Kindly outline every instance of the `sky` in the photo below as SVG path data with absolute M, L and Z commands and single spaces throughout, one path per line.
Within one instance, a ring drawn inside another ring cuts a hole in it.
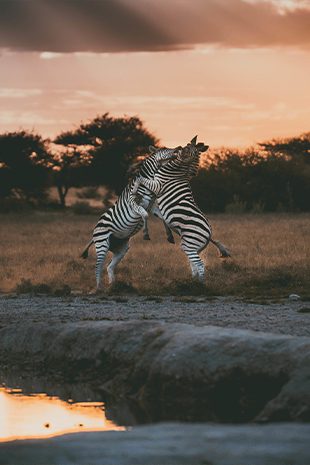
M 188 142 L 195 135 L 212 147 L 225 146 L 246 146 L 272 138 L 294 136 L 310 130 L 310 0 L 0 0 L 0 132 L 30 129 L 52 138 L 62 131 L 77 128 L 79 124 L 107 112 L 113 116 L 138 115 L 150 131 L 158 137 L 163 145 L 174 146 Z

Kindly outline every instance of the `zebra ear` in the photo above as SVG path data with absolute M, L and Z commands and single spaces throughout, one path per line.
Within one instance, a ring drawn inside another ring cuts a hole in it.
M 199 142 L 196 146 L 196 147 L 199 151 L 200 152 L 206 152 L 208 150 L 209 146 L 204 144 L 205 143 Z
M 197 134 L 191 141 L 190 143 L 193 145 L 196 145 L 197 139 Z
M 152 154 L 156 152 L 157 151 L 156 147 L 155 147 L 152 145 L 150 145 L 149 148 L 149 152 Z

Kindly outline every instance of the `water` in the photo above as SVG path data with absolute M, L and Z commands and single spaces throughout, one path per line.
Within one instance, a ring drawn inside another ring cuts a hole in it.
M 75 402 L 72 398 L 65 401 L 56 396 L 49 396 L 44 393 L 27 394 L 18 388 L 12 389 L 5 387 L 0 387 L 0 441 L 6 441 L 22 439 L 45 438 L 70 433 L 92 431 L 124 430 L 126 427 L 118 425 L 106 417 L 105 406 L 103 402 Z
M 22 439 L 44 438 L 71 433 L 93 431 L 125 430 L 132 426 L 162 422 L 180 421 L 185 422 L 210 421 L 200 403 L 183 400 L 181 406 L 168 403 L 153 398 L 150 402 L 139 403 L 139 399 L 132 395 L 127 398 L 123 398 L 108 395 L 104 389 L 94 388 L 87 382 L 74 381 L 70 382 L 57 382 L 50 379 L 17 373 L 11 370 L 7 371 L 0 370 L 0 442 Z

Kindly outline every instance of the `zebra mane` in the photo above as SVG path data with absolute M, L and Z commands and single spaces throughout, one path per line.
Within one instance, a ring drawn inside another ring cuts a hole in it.
M 127 171 L 128 177 L 129 182 L 130 182 L 138 176 L 143 164 L 146 160 L 148 158 L 152 155 L 148 154 L 147 155 L 142 158 L 142 157 L 132 164 L 130 166 Z
M 138 160 L 133 164 L 131 166 L 128 171 L 128 177 L 129 183 L 133 181 L 137 176 L 147 176 L 150 174 L 154 174 L 161 166 L 162 162 L 167 162 L 170 160 L 167 156 L 168 151 L 173 150 L 165 148 L 167 147 L 159 148 L 152 147 L 151 153 L 146 155 Z

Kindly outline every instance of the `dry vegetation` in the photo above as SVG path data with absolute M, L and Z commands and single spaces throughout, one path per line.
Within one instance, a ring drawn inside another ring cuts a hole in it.
M 214 215 L 210 216 L 215 238 L 219 239 L 232 251 L 233 258 L 225 261 L 218 258 L 216 249 L 210 244 L 203 254 L 208 270 L 205 293 L 211 295 L 263 296 L 267 298 L 285 296 L 292 292 L 300 294 L 306 298 L 309 294 L 310 261 L 307 256 L 310 225 L 310 215 L 304 214 L 293 215 L 283 214 L 266 215 Z M 88 260 L 79 259 L 79 254 L 91 236 L 92 229 L 97 220 L 97 216 L 81 216 L 66 212 L 60 213 L 35 212 L 27 214 L 10 214 L 0 216 L 1 225 L 0 234 L 1 253 L 0 258 L 0 291 L 5 292 L 27 289 L 31 290 L 31 285 L 40 285 L 37 290 L 54 292 L 57 288 L 67 285 L 74 291 L 88 292 L 94 287 L 95 252 L 93 248 Z M 151 242 L 143 242 L 141 233 L 137 234 L 131 241 L 130 251 L 118 268 L 118 280 L 130 284 L 140 293 L 151 294 L 190 294 L 203 291 L 191 282 L 189 266 L 184 255 L 177 245 L 172 245 L 166 242 L 163 226 L 157 219 L 150 224 Z M 27 286 L 23 280 L 30 280 Z

